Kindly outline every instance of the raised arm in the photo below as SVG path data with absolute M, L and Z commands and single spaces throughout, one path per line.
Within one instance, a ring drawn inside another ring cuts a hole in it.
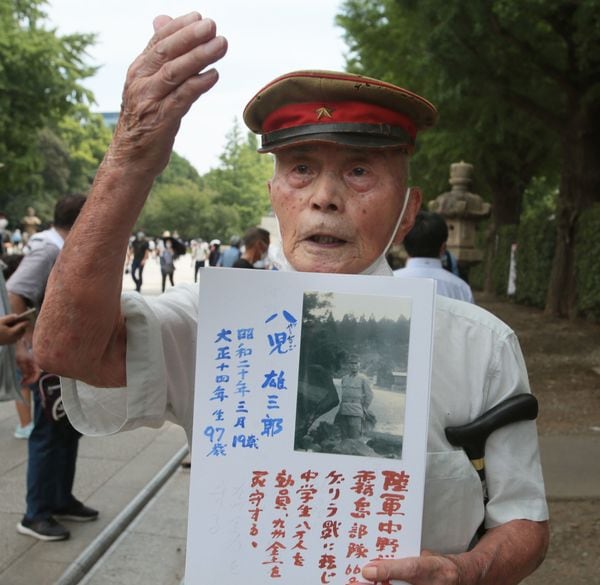
M 161 15 L 154 20 L 155 33 L 144 51 L 129 68 L 125 84 L 121 113 L 112 143 L 98 171 L 88 200 L 69 236 L 49 280 L 43 307 L 37 323 L 34 339 L 36 358 L 43 368 L 54 373 L 81 380 L 96 386 L 124 386 L 126 381 L 125 357 L 126 345 L 125 322 L 120 309 L 123 266 L 130 234 L 156 177 L 166 166 L 181 119 L 196 100 L 216 83 L 219 74 L 213 69 L 204 69 L 224 56 L 227 49 L 226 39 L 216 36 L 216 24 L 194 12 L 176 19 Z

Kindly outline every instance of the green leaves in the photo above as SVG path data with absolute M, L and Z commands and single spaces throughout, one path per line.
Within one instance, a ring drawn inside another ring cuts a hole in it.
M 267 182 L 272 175 L 272 160 L 270 155 L 261 155 L 256 152 L 257 146 L 256 137 L 252 134 L 243 135 L 238 123 L 234 120 L 234 125 L 229 133 L 219 166 L 201 177 L 188 161 L 174 153 L 166 169 L 158 178 L 138 222 L 138 227 L 150 234 L 159 235 L 165 230 L 176 230 L 186 238 L 201 238 L 208 240 L 216 238 L 227 243 L 232 235 L 241 235 L 250 227 L 259 224 L 262 217 L 269 209 Z
M 548 313 L 574 315 L 573 241 L 577 230 L 577 218 L 600 198 L 600 14 L 600 0 L 446 0 L 346 0 L 337 21 L 345 30 L 350 49 L 348 67 L 407 87 L 431 100 L 441 112 L 438 128 L 420 138 L 421 147 L 412 163 L 413 181 L 425 187 L 426 200 L 445 190 L 448 164 L 462 159 L 474 164 L 477 173 L 474 191 L 492 199 L 494 227 L 518 222 L 525 189 L 535 177 L 548 177 L 550 193 L 560 181 L 557 247 L 546 309 Z
M 0 172 L 0 208 L 19 208 L 14 200 L 18 195 L 30 198 L 19 206 L 23 209 L 38 197 L 43 197 L 43 181 L 40 175 L 44 169 L 43 148 L 39 148 L 38 133 L 45 127 L 55 131 L 62 120 L 69 115 L 77 116 L 77 104 L 90 104 L 94 96 L 80 82 L 93 73 L 95 69 L 85 63 L 85 52 L 94 39 L 93 35 L 74 35 L 60 36 L 53 30 L 45 28 L 43 7 L 45 2 L 41 0 L 0 0 L 0 161 L 5 165 Z
M 219 237 L 227 241 L 232 234 L 243 234 L 248 228 L 258 224 L 261 218 L 269 209 L 270 205 L 268 195 L 267 183 L 273 173 L 273 163 L 271 155 L 257 154 L 257 140 L 255 135 L 248 133 L 244 136 L 236 119 L 234 125 L 227 137 L 227 142 L 221 158 L 221 165 L 216 169 L 209 171 L 205 176 L 206 184 L 215 194 L 214 202 L 236 211 L 238 218 L 236 224 L 230 226 L 226 233 L 221 233 Z

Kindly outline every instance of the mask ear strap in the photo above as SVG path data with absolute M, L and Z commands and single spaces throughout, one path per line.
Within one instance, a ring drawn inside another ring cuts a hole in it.
M 408 202 L 412 193 L 410 186 L 406 191 L 402 208 L 394 229 L 386 246 L 384 249 L 384 255 L 386 255 L 393 243 L 404 216 L 407 208 Z

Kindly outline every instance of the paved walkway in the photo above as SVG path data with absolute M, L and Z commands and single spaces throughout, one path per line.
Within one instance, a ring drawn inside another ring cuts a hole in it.
M 13 403 L 0 403 L 0 584 L 5 585 L 52 585 L 97 535 L 142 489 L 186 442 L 181 429 L 169 424 L 160 429 L 141 429 L 102 439 L 82 438 L 74 492 L 80 498 L 101 511 L 99 521 L 85 524 L 69 523 L 73 538 L 67 542 L 43 543 L 17 533 L 15 527 L 24 510 L 24 503 L 27 442 L 12 438 L 16 418 Z M 109 556 L 81 583 L 87 585 L 176 585 L 180 583 L 184 571 L 187 506 L 189 474 L 180 469 L 163 488 L 148 507 L 114 545 Z M 583 436 L 546 436 L 539 439 L 549 499 L 581 499 L 600 498 L 600 433 Z M 160 271 L 157 263 L 150 261 L 144 273 L 143 294 L 160 293 Z M 193 274 L 189 257 L 178 259 L 175 282 L 193 282 Z M 123 289 L 133 290 L 133 282 L 126 275 Z
M 149 295 L 156 295 L 161 293 L 162 280 L 158 258 L 150 258 L 146 263 L 143 273 L 143 277 L 142 294 Z M 192 283 L 194 280 L 193 269 L 190 254 L 178 258 L 175 262 L 174 280 L 175 284 L 186 283 Z M 135 290 L 135 286 L 130 274 L 125 274 L 123 280 L 123 290 Z M 166 286 L 170 288 L 170 284 L 167 278 Z
M 27 456 L 27 441 L 14 439 L 13 434 L 16 416 L 13 403 L 0 403 L 0 584 L 5 585 L 52 585 L 86 547 L 119 513 L 159 471 L 185 443 L 184 431 L 174 425 L 166 425 L 159 430 L 141 429 L 105 438 L 82 438 L 80 444 L 74 493 L 77 497 L 100 511 L 99 521 L 87 523 L 67 523 L 72 535 L 69 541 L 44 543 L 17 533 L 15 528 L 24 511 L 25 484 Z M 161 581 L 153 581 L 158 585 Z
M 13 432 L 17 419 L 13 402 L 0 403 L 0 585 L 52 585 L 81 553 L 180 449 L 187 442 L 181 428 L 168 424 L 160 429 L 141 429 L 105 438 L 82 438 L 80 444 L 74 493 L 79 499 L 100 510 L 99 521 L 84 524 L 67 523 L 72 534 L 70 541 L 45 543 L 17 533 L 15 528 L 24 511 L 27 452 L 27 441 L 13 439 Z M 187 472 L 179 480 L 181 492 L 186 495 L 177 497 L 179 513 L 171 514 L 174 510 L 167 501 L 159 523 L 139 523 L 137 528 L 147 534 L 135 537 L 133 546 L 137 551 L 127 555 L 126 564 L 130 569 L 117 572 L 124 575 L 134 572 L 141 577 L 143 563 L 136 565 L 134 558 L 145 559 L 143 553 L 154 552 L 153 558 L 159 559 L 153 571 L 151 563 L 147 579 L 116 581 L 107 578 L 97 583 L 142 583 L 168 585 L 164 569 L 173 568 L 165 559 L 173 543 L 174 559 L 179 558 L 178 569 L 173 571 L 173 584 L 179 583 L 183 572 L 187 507 Z M 143 294 L 154 295 L 161 293 L 161 277 L 158 261 L 150 260 L 144 272 Z M 190 256 L 178 259 L 176 266 L 176 282 L 194 282 Z M 133 282 L 128 274 L 124 276 L 123 290 L 134 290 Z M 171 539 L 166 535 L 165 526 L 174 525 L 173 536 L 179 529 L 180 535 Z M 172 501 L 171 492 L 162 490 L 162 497 Z M 147 531 L 152 531 L 153 524 L 155 533 L 153 547 Z

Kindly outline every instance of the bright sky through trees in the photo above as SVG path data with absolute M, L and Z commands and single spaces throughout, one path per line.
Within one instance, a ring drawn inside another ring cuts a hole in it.
M 334 17 L 342 0 L 255 0 L 251 2 L 240 0 L 203 0 L 196 2 L 189 0 L 110 0 L 83 2 L 79 0 L 52 0 L 46 7 L 50 21 L 60 34 L 75 32 L 94 32 L 98 34 L 97 42 L 90 52 L 91 62 L 101 67 L 93 79 L 86 80 L 85 85 L 93 91 L 98 102 L 97 111 L 118 111 L 127 67 L 146 45 L 152 33 L 152 20 L 158 14 L 176 16 L 195 10 L 216 21 L 219 33 L 229 40 L 229 53 L 219 65 L 220 81 L 210 94 L 203 97 L 186 116 L 175 144 L 175 150 L 190 161 L 202 173 L 215 166 L 226 142 L 226 133 L 231 129 L 235 116 L 240 120 L 244 105 L 261 86 L 280 74 L 297 69 L 343 69 L 345 45 L 340 37 L 342 31 L 334 26 Z

